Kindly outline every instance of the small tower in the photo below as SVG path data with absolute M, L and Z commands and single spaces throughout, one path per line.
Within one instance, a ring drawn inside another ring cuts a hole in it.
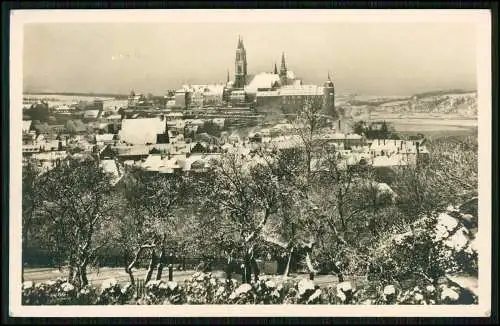
M 328 71 L 328 80 L 324 82 L 323 89 L 323 97 L 324 109 L 327 114 L 333 116 L 334 118 L 336 114 L 335 111 L 335 87 L 330 77 L 330 73 Z
M 135 90 L 131 90 L 131 91 L 128 98 L 128 106 L 134 106 L 136 103 L 136 99 L 135 101 L 136 95 L 134 91 Z
M 168 124 L 168 120 L 164 115 L 159 118 L 165 122 L 165 129 L 164 133 L 160 134 L 157 134 L 157 143 L 160 144 L 168 144 L 169 142 L 169 133 Z
M 246 51 L 242 39 L 238 36 L 238 43 L 236 51 L 235 68 L 235 77 L 234 88 L 242 88 L 246 85 L 247 69 Z
M 285 59 L 285 55 L 283 51 L 281 61 L 281 65 L 279 75 L 281 83 L 282 86 L 287 85 L 287 69 Z
M 277 75 L 278 73 L 278 71 L 276 63 L 274 63 L 274 74 Z

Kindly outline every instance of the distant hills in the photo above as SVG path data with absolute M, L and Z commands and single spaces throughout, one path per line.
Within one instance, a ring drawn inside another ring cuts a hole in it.
M 415 94 L 409 97 L 392 98 L 376 97 L 368 99 L 359 99 L 354 98 L 346 102 L 348 108 L 354 115 L 365 114 L 369 112 L 390 113 L 400 114 L 407 113 L 430 113 L 455 115 L 468 118 L 473 118 L 477 117 L 477 92 L 473 90 L 452 89 L 454 90 L 443 90 L 433 91 Z
M 129 94 L 122 94 L 100 93 L 94 93 L 68 92 L 24 92 L 25 95 L 53 95 L 68 96 L 72 96 L 93 97 L 111 97 L 119 99 L 124 99 L 128 98 Z
M 414 94 L 413 97 L 420 98 L 432 96 L 446 95 L 449 94 L 462 94 L 473 93 L 477 92 L 474 90 L 454 89 L 450 90 L 442 90 L 432 91 Z

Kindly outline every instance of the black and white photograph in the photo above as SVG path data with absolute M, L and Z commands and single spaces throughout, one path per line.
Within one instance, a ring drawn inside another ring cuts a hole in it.
M 11 12 L 10 67 L 10 313 L 15 316 L 490 316 L 491 300 L 491 20 L 488 10 L 15 10 Z

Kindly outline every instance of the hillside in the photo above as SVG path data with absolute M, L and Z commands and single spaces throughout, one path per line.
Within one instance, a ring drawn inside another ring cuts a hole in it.
M 477 118 L 477 92 L 455 91 L 437 91 L 417 94 L 411 97 L 389 99 L 385 98 L 376 98 L 368 100 L 359 100 L 355 98 L 347 102 L 346 110 L 354 117 L 360 115 L 371 113 L 382 113 L 405 114 L 421 113 L 442 114 L 458 116 L 468 118 Z

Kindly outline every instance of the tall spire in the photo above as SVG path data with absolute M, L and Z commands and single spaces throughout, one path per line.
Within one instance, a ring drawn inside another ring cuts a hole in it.
M 328 71 L 328 81 L 331 81 L 330 75 L 330 71 Z
M 287 85 L 287 80 L 288 82 L 287 75 L 287 69 L 285 59 L 285 55 L 283 51 L 281 61 L 281 65 L 279 75 L 281 83 L 282 86 Z
M 230 79 L 229 72 L 229 68 L 227 71 L 227 83 L 229 83 Z
M 286 70 L 285 55 L 284 51 L 283 53 L 282 51 L 281 66 L 281 70 Z
M 243 41 L 240 35 L 238 35 L 238 43 L 237 48 L 240 49 L 244 48 Z
M 278 71 L 277 66 L 275 61 L 274 66 L 274 74 L 278 74 Z

